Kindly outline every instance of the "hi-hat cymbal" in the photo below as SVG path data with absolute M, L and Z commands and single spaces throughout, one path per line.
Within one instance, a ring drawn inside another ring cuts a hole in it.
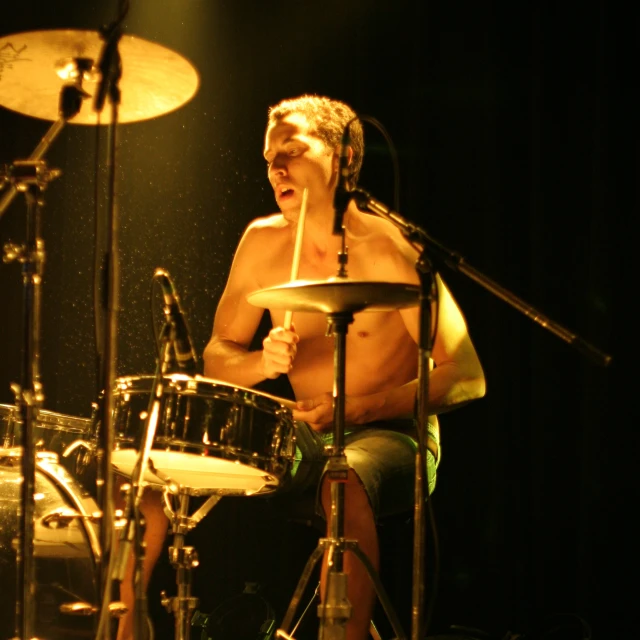
M 94 110 L 94 96 L 101 78 L 98 67 L 104 44 L 99 32 L 76 30 L 46 30 L 11 34 L 0 38 L 0 105 L 26 115 L 55 122 L 60 118 L 59 101 L 62 87 L 71 81 L 69 74 L 77 69 L 76 60 L 88 61 L 85 65 L 90 69 L 83 74 L 82 88 L 91 96 L 84 100 L 79 113 L 67 122 L 71 124 L 98 124 L 98 115 Z M 199 75 L 190 62 L 172 50 L 153 42 L 126 34 L 121 36 L 118 46 L 122 67 L 122 75 L 118 83 L 121 96 L 118 113 L 118 123 L 138 122 L 169 113 L 179 108 L 194 96 L 199 86 Z M 108 99 L 100 116 L 100 124 L 110 124 L 111 109 Z
M 328 313 L 371 311 L 385 311 L 419 305 L 419 287 L 413 284 L 351 280 L 337 277 L 319 281 L 299 280 L 253 292 L 246 297 L 252 305 L 264 308 L 282 309 L 301 312 L 317 312 Z

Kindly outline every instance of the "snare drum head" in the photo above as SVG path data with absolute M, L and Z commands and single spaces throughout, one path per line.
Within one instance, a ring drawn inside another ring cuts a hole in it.
M 70 616 L 60 611 L 60 606 L 65 603 L 82 602 L 97 606 L 96 557 L 99 552 L 96 532 L 83 517 L 98 509 L 93 500 L 82 493 L 72 476 L 50 455 L 44 455 L 36 462 L 35 485 L 34 557 L 35 579 L 35 597 L 33 607 L 35 618 L 35 636 L 49 640 L 65 640 L 71 635 L 92 638 L 94 621 L 93 616 L 85 617 Z M 19 544 L 19 516 L 21 509 L 20 487 L 22 480 L 21 458 L 19 450 L 13 449 L 0 454 L 0 579 L 3 585 L 3 592 L 0 598 L 0 638 L 9 638 L 14 636 L 17 568 L 16 555 Z
M 154 438 L 149 457 L 152 466 L 143 479 L 152 484 L 174 483 L 195 493 L 213 491 L 247 494 L 272 492 L 281 484 L 292 464 L 294 452 L 294 432 L 291 410 L 272 396 L 241 387 L 230 386 L 217 381 L 175 374 L 163 378 Z M 116 449 L 112 454 L 112 463 L 118 472 L 129 476 L 133 473 L 144 430 L 153 422 L 148 419 L 149 402 L 154 386 L 154 376 L 118 378 L 114 398 L 114 418 Z

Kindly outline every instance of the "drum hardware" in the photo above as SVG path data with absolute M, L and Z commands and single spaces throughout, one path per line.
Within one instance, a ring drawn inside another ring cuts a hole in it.
M 277 308 L 295 311 L 321 311 L 327 315 L 328 333 L 334 336 L 334 435 L 333 446 L 329 448 L 326 471 L 331 493 L 331 509 L 329 519 L 329 537 L 322 538 L 306 564 L 279 631 L 281 637 L 287 637 L 296 611 L 316 563 L 326 552 L 329 556 L 325 600 L 318 607 L 320 622 L 320 636 L 332 640 L 346 638 L 346 625 L 351 615 L 351 606 L 347 597 L 347 575 L 343 570 L 343 556 L 346 551 L 352 552 L 365 567 L 397 638 L 405 638 L 400 623 L 375 569 L 356 541 L 344 538 L 344 488 L 349 468 L 344 450 L 346 336 L 355 312 L 388 310 L 417 305 L 419 289 L 415 286 L 406 284 L 354 281 L 340 275 L 327 281 L 293 281 L 283 285 L 257 291 L 247 296 L 248 302 L 264 308 Z M 339 273 L 346 273 L 346 249 L 339 256 Z
M 26 242 L 18 247 L 14 245 L 5 250 L 5 262 L 16 261 L 22 263 L 23 281 L 23 323 L 25 340 L 22 356 L 22 382 L 16 389 L 16 403 L 23 427 L 21 443 L 22 447 L 21 524 L 19 532 L 20 549 L 18 555 L 19 568 L 17 574 L 16 631 L 22 639 L 33 638 L 33 592 L 35 588 L 35 581 L 33 554 L 33 518 L 35 510 L 34 497 L 35 475 L 35 449 L 33 441 L 34 426 L 37 410 L 43 399 L 40 371 L 41 288 L 45 255 L 44 242 L 41 237 L 41 211 L 44 203 L 42 195 L 48 183 L 59 175 L 58 171 L 49 169 L 43 160 L 14 161 L 10 181 L 17 191 L 24 193 L 27 207 Z M 4 211 L 0 207 L 0 217 Z
M 173 544 L 169 548 L 169 557 L 171 565 L 176 571 L 177 596 L 168 597 L 165 591 L 161 591 L 161 603 L 167 610 L 175 615 L 175 640 L 189 640 L 192 614 L 197 608 L 199 601 L 197 597 L 192 596 L 192 569 L 199 565 L 198 555 L 194 547 L 184 545 L 185 535 L 194 528 L 223 496 L 222 492 L 213 493 L 190 517 L 188 513 L 189 501 L 190 497 L 188 492 L 179 490 L 177 494 L 173 494 L 169 490 L 165 490 L 165 512 L 170 519 L 173 536 Z M 173 509 L 170 499 L 173 495 L 178 501 L 177 508 Z
M 80 108 L 81 101 L 76 94 L 76 87 L 63 86 L 59 91 L 58 108 L 60 112 L 54 122 L 28 160 L 16 160 L 9 167 L 3 179 L 3 184 L 10 184 L 10 188 L 0 201 L 0 219 L 18 192 L 25 194 L 27 216 L 25 244 L 19 245 L 11 243 L 4 247 L 4 262 L 16 261 L 23 265 L 23 315 L 24 339 L 21 385 L 12 385 L 16 398 L 16 404 L 23 428 L 21 444 L 23 448 L 22 521 L 19 533 L 21 544 L 19 555 L 20 566 L 17 577 L 18 589 L 16 607 L 16 633 L 24 640 L 33 637 L 32 594 L 34 588 L 33 559 L 33 530 L 35 466 L 35 451 L 33 440 L 35 417 L 44 397 L 40 377 L 41 286 L 45 256 L 44 242 L 41 236 L 41 212 L 44 202 L 43 193 L 49 183 L 62 173 L 57 169 L 49 168 L 42 158 L 69 118 L 74 116 Z M 10 94 L 15 96 L 14 86 L 8 87 L 3 82 L 3 90 L 8 89 Z M 18 59 L 24 48 L 17 52 Z
M 276 637 L 280 637 L 286 640 L 295 640 L 295 633 L 313 604 L 320 596 L 320 583 L 319 581 L 316 587 L 304 610 L 300 615 L 297 622 L 293 627 L 290 633 L 287 633 L 280 629 L 276 631 Z M 373 640 L 383 640 L 373 620 L 370 623 L 369 634 Z
M 40 521 L 43 526 L 52 529 L 61 529 L 69 526 L 71 522 L 81 519 L 92 523 L 99 524 L 102 516 L 101 512 L 97 511 L 91 514 L 81 514 L 73 510 L 66 508 L 58 508 L 42 517 Z
M 62 453 L 62 458 L 68 458 L 72 453 L 78 452 L 76 459 L 76 475 L 81 476 L 88 467 L 90 462 L 95 458 L 95 451 L 96 447 L 95 443 L 91 443 L 80 439 L 74 441 L 66 447 Z
M 221 495 L 211 495 L 192 517 L 188 516 L 188 490 L 182 490 L 169 475 L 156 468 L 150 456 L 162 410 L 165 390 L 166 373 L 172 361 L 171 351 L 175 346 L 178 329 L 175 322 L 168 320 L 163 324 L 158 340 L 159 355 L 147 402 L 147 410 L 139 414 L 143 427 L 135 463 L 131 474 L 132 482 L 122 487 L 126 494 L 126 510 L 117 553 L 113 567 L 112 579 L 122 582 L 129 557 L 133 546 L 134 561 L 135 619 L 134 623 L 135 637 L 141 639 L 146 637 L 147 623 L 147 599 L 142 579 L 144 556 L 144 545 L 142 540 L 140 504 L 145 484 L 144 477 L 147 469 L 162 481 L 165 486 L 165 512 L 171 519 L 174 535 L 174 544 L 170 549 L 170 561 L 177 571 L 178 597 L 172 598 L 162 597 L 163 605 L 175 613 L 177 638 L 188 638 L 190 613 L 197 607 L 197 599 L 191 596 L 191 569 L 198 564 L 197 555 L 192 547 L 184 547 L 184 535 L 196 525 L 221 497 Z M 173 510 L 168 495 L 179 495 L 179 507 L 177 511 Z
M 76 31 L 49 31 L 15 34 L 0 38 L 5 63 L 0 91 L 0 105 L 31 116 L 55 121 L 29 160 L 15 162 L 1 172 L 0 186 L 11 185 L 0 201 L 0 218 L 18 191 L 24 192 L 27 200 L 27 240 L 24 246 L 12 244 L 5 248 L 5 261 L 20 261 L 23 265 L 25 347 L 23 357 L 23 378 L 16 400 L 23 427 L 23 445 L 22 524 L 19 535 L 22 546 L 19 556 L 22 566 L 18 573 L 19 586 L 16 608 L 16 633 L 23 640 L 32 638 L 32 616 L 28 610 L 33 585 L 32 532 L 34 467 L 32 437 L 35 414 L 42 401 L 42 390 L 39 379 L 40 288 L 44 258 L 44 244 L 40 237 L 40 209 L 45 185 L 59 175 L 58 170 L 49 169 L 41 159 L 68 119 L 76 117 L 74 123 L 99 124 L 103 101 L 109 96 L 112 108 L 106 122 L 111 126 L 109 152 L 109 217 L 107 224 L 106 282 L 104 335 L 103 364 L 103 386 L 106 390 L 102 423 L 102 441 L 96 456 L 102 475 L 97 479 L 98 498 L 105 516 L 101 532 L 101 548 L 106 559 L 110 559 L 111 523 L 110 495 L 112 491 L 111 448 L 112 383 L 114 378 L 117 293 L 118 272 L 114 218 L 116 125 L 120 122 L 143 120 L 174 110 L 193 97 L 199 83 L 198 76 L 191 64 L 164 47 L 131 37 L 122 37 L 120 28 L 128 10 L 128 2 L 122 2 L 117 20 L 101 33 Z M 125 65 L 125 78 L 138 93 L 125 94 L 125 108 L 121 110 L 119 84 L 122 68 L 118 47 L 120 39 L 127 58 L 137 62 L 131 66 L 132 74 Z M 79 116 L 85 99 L 90 96 L 83 84 L 99 81 L 94 114 Z M 99 63 L 100 78 L 93 64 L 101 40 L 105 41 Z M 166 84 L 167 66 L 173 66 L 171 85 Z M 98 637 L 104 627 L 104 618 L 100 619 Z
M 420 315 L 418 350 L 418 386 L 416 404 L 417 439 L 418 443 L 415 468 L 414 539 L 413 556 L 411 640 L 421 640 L 427 632 L 428 625 L 423 617 L 424 599 L 424 564 L 425 526 L 424 505 L 428 492 L 424 470 L 426 457 L 427 441 L 429 374 L 431 351 L 435 337 L 432 332 L 431 304 L 437 300 L 436 270 L 430 257 L 453 270 L 462 273 L 572 346 L 601 366 L 609 366 L 611 357 L 558 324 L 467 263 L 463 257 L 430 236 L 425 230 L 409 221 L 360 187 L 355 186 L 346 193 L 347 202 L 354 198 L 358 209 L 381 217 L 393 224 L 419 254 L 415 266 L 420 283 L 419 293 Z M 377 125 L 388 140 L 388 135 L 380 123 L 372 118 L 361 116 Z
M 0 104 L 13 111 L 33 117 L 52 121 L 58 118 L 60 88 L 62 83 L 78 84 L 80 88 L 81 107 L 73 119 L 72 124 L 88 125 L 109 124 L 110 114 L 99 114 L 85 98 L 95 98 L 102 78 L 101 63 L 101 48 L 105 41 L 100 31 L 68 30 L 47 30 L 17 33 L 0 37 L 0 46 L 5 62 L 0 90 Z M 175 111 L 191 100 L 199 88 L 199 74 L 191 62 L 176 52 L 157 43 L 124 33 L 119 39 L 118 48 L 122 59 L 121 96 L 118 117 L 120 123 L 140 122 Z M 166 77 L 171 77 L 171 83 L 166 82 Z
M 60 606 L 61 613 L 74 616 L 91 616 L 99 612 L 98 607 L 89 605 L 90 604 L 79 602 L 73 603 L 66 603 Z M 108 608 L 110 617 L 113 618 L 118 619 L 122 617 L 128 612 L 128 608 L 121 602 L 111 602 Z
M 134 559 L 134 588 L 135 594 L 134 627 L 135 637 L 141 640 L 146 637 L 147 623 L 147 598 L 143 584 L 144 545 L 142 538 L 142 522 L 139 507 L 144 489 L 143 476 L 149 465 L 149 455 L 156 431 L 160 412 L 163 392 L 163 375 L 170 364 L 170 353 L 175 337 L 175 326 L 165 321 L 158 339 L 158 351 L 159 355 L 150 395 L 148 399 L 148 409 L 144 415 L 142 437 L 131 477 L 133 482 L 123 487 L 126 497 L 125 524 L 121 530 L 120 541 L 108 578 L 122 583 L 127 563 L 132 552 Z M 113 398 L 113 393 L 104 395 L 108 405 L 109 394 Z M 105 614 L 104 610 L 101 617 L 103 622 Z

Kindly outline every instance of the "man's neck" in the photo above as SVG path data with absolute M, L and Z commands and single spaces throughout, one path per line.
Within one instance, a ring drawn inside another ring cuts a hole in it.
M 324 207 L 321 209 L 309 209 L 305 216 L 303 235 L 304 246 L 312 250 L 320 258 L 329 253 L 333 255 L 341 248 L 341 235 L 333 235 L 334 217 L 334 211 L 332 207 Z M 297 233 L 297 224 L 292 230 L 292 237 L 294 241 Z M 348 218 L 345 214 L 345 224 Z

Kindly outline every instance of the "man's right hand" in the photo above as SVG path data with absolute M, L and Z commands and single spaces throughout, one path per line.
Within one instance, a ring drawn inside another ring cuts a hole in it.
M 282 327 L 276 327 L 271 330 L 268 335 L 263 341 L 262 362 L 263 373 L 266 379 L 275 379 L 281 374 L 287 374 L 293 369 L 293 362 L 296 355 L 299 337 L 295 330 L 288 330 Z

